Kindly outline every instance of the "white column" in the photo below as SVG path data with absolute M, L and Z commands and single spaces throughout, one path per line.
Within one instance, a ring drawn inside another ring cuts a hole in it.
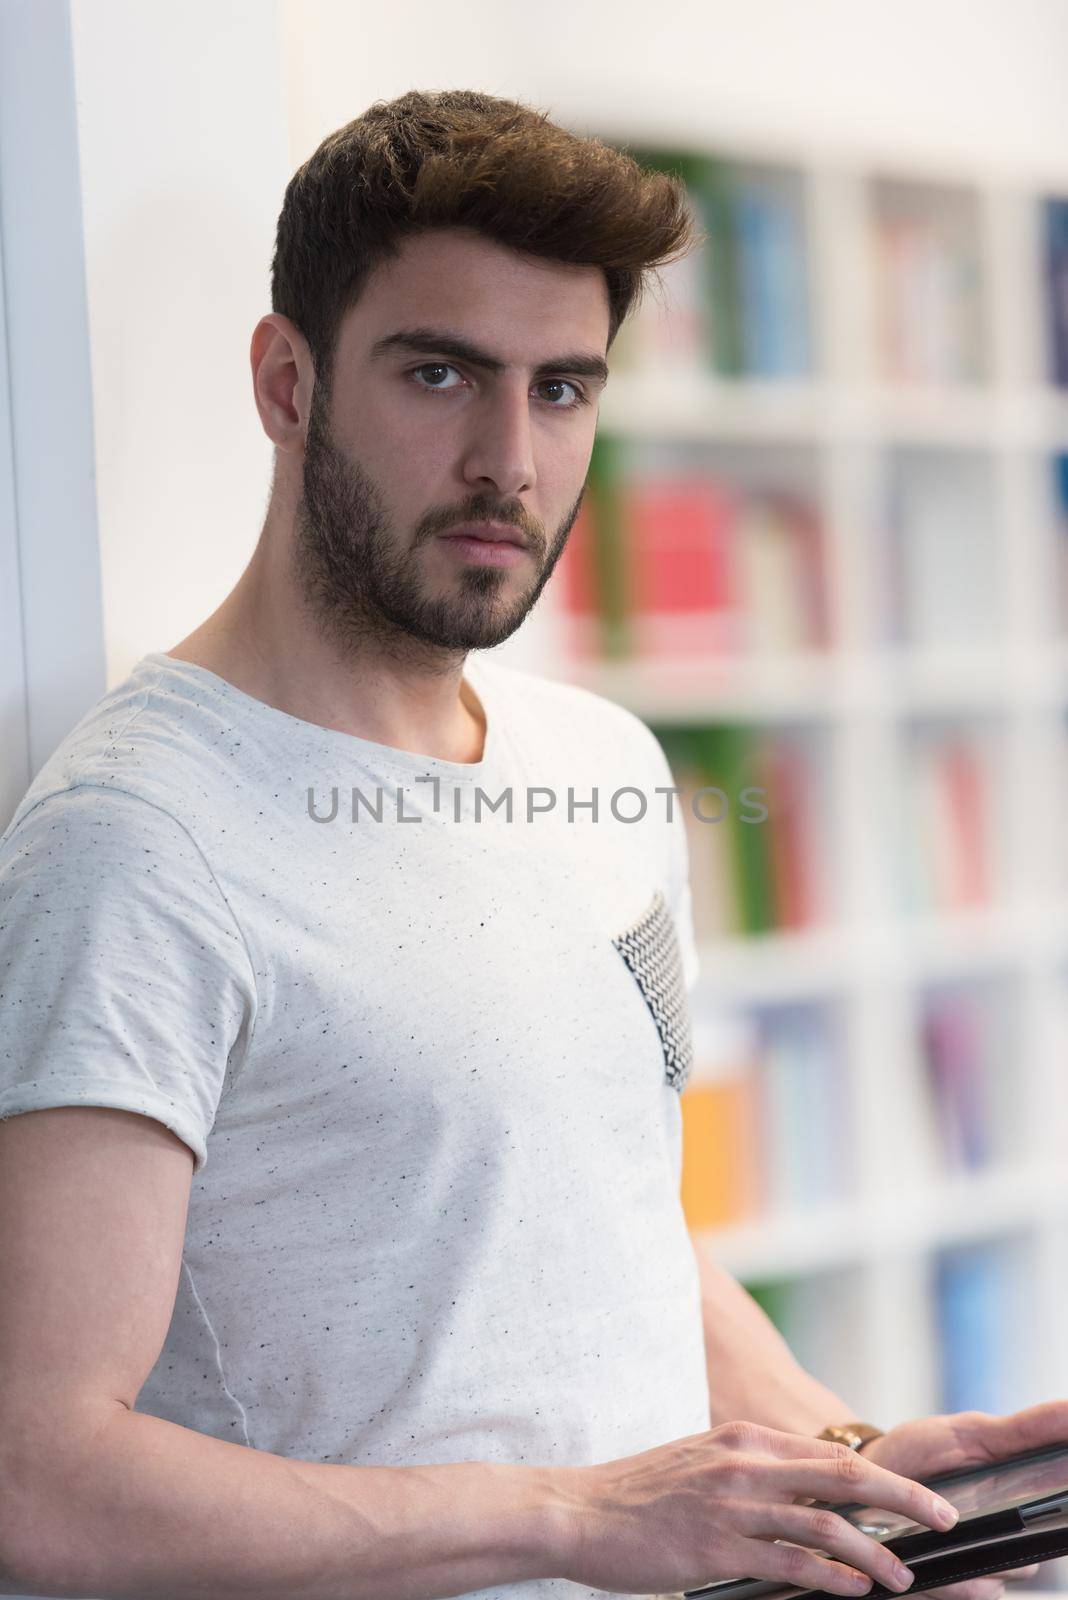
M 171 648 L 217 607 L 241 574 L 261 530 L 269 489 L 272 451 L 254 406 L 249 363 L 250 333 L 270 307 L 270 267 L 276 222 L 291 169 L 276 0 L 70 0 L 85 234 L 107 683 L 114 685 L 144 652 Z
M 0 423 L 0 748 L 0 827 L 5 825 L 31 777 L 104 686 L 104 656 L 94 480 L 93 435 L 79 166 L 69 8 L 65 0 L 6 0 L 0 8 L 0 238 L 2 250 L 7 379 Z

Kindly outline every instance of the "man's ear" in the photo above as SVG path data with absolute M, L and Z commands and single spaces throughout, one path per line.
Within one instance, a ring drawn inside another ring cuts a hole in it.
M 315 379 L 314 368 L 307 340 L 296 324 L 282 314 L 273 312 L 262 317 L 253 330 L 250 346 L 250 362 L 255 403 L 265 432 L 280 452 L 295 453 L 303 450 Z

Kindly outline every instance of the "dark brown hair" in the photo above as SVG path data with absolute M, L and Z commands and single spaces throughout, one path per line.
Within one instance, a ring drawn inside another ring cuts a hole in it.
M 290 179 L 279 218 L 271 274 L 272 310 L 293 320 L 308 341 L 319 384 L 328 389 L 339 323 L 358 298 L 368 274 L 397 253 L 405 237 L 431 227 L 466 226 L 506 246 L 538 257 L 603 268 L 610 307 L 609 346 L 626 316 L 640 304 L 647 274 L 690 251 L 702 238 L 683 179 L 672 172 L 647 171 L 625 151 L 563 129 L 523 103 L 469 90 L 411 91 L 389 102 L 377 101 L 354 120 L 329 135 Z

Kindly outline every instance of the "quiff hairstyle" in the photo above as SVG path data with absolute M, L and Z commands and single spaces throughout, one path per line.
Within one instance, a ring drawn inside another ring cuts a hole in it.
M 410 91 L 391 101 L 376 101 L 357 118 L 327 136 L 289 181 L 278 221 L 271 275 L 271 308 L 294 322 L 308 341 L 318 385 L 329 391 L 338 330 L 372 271 L 397 254 L 406 237 L 432 227 L 468 227 L 505 246 L 548 260 L 601 267 L 610 306 L 609 347 L 625 318 L 641 304 L 647 275 L 690 251 L 702 238 L 683 179 L 672 172 L 646 170 L 624 150 L 569 132 L 526 104 L 470 90 Z

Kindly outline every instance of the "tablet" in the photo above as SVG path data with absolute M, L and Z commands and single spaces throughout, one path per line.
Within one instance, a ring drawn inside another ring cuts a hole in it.
M 918 1570 L 914 1589 L 922 1592 L 922 1562 L 928 1557 L 983 1544 L 1030 1528 L 1068 1527 L 1068 1443 L 1045 1447 L 994 1463 L 921 1479 L 960 1511 L 960 1521 L 946 1533 L 927 1528 L 896 1512 L 853 1502 L 842 1504 L 812 1502 L 830 1508 Z M 777 1579 L 728 1579 L 684 1591 L 687 1600 L 697 1596 L 721 1600 L 757 1600 L 774 1595 L 780 1600 L 815 1592 L 785 1585 Z M 849 1564 L 849 1559 L 818 1548 L 817 1553 Z M 865 1599 L 883 1591 L 876 1580 Z

